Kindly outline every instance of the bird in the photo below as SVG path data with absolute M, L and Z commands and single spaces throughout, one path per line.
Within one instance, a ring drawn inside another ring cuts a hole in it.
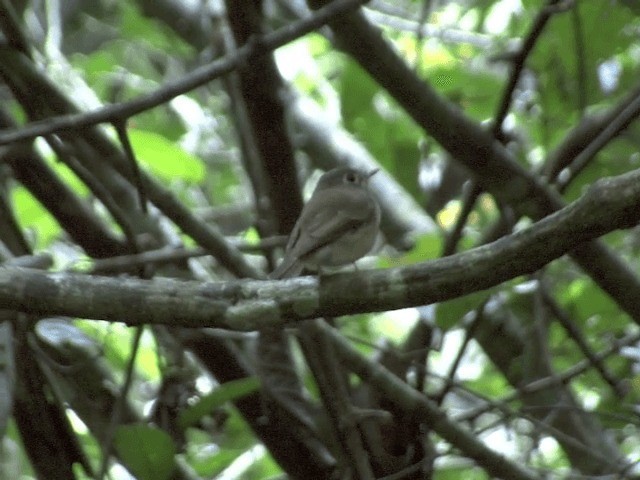
M 380 221 L 380 206 L 368 187 L 368 181 L 380 169 L 375 169 L 368 172 L 359 169 L 347 167 L 339 167 L 328 171 L 322 175 L 310 199 L 305 205 L 289 237 L 282 262 L 271 274 L 269 278 L 276 279 L 298 276 L 305 267 L 312 270 L 319 270 L 323 267 L 336 267 L 353 263 L 371 250 L 377 239 Z

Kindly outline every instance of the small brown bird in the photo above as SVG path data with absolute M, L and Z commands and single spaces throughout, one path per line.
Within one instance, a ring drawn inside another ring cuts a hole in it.
M 380 207 L 368 188 L 368 180 L 378 169 L 367 172 L 352 168 L 340 167 L 331 170 L 322 175 L 310 199 L 304 207 L 290 235 L 282 262 L 271 274 L 270 278 L 281 278 L 297 276 L 305 267 L 315 270 L 325 266 L 332 267 L 341 266 L 354 262 L 368 253 L 374 245 L 378 234 L 380 219 Z

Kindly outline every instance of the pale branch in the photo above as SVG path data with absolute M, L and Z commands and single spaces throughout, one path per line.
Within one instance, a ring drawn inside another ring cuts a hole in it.
M 127 102 L 109 105 L 93 111 L 49 118 L 31 123 L 22 128 L 0 131 L 0 145 L 33 138 L 58 132 L 85 128 L 101 123 L 121 122 L 135 115 L 165 103 L 172 99 L 233 71 L 233 70 L 248 63 L 253 57 L 263 55 L 291 42 L 296 39 L 321 27 L 333 18 L 360 6 L 364 0 L 336 0 L 307 18 L 283 27 L 275 31 L 256 37 L 229 54 L 208 64 L 197 68 L 180 79 L 167 83 L 154 91 Z
M 435 303 L 492 287 L 518 276 L 530 273 L 586 242 L 613 230 L 635 226 L 640 220 L 640 169 L 616 177 L 603 179 L 592 185 L 580 199 L 525 229 L 491 243 L 457 255 L 399 268 L 272 281 L 244 280 L 225 282 L 183 282 L 165 279 L 150 281 L 127 278 L 109 278 L 67 273 L 52 273 L 9 267 L 0 269 L 0 307 L 40 315 L 62 315 L 124 322 L 131 325 L 156 323 L 187 327 L 217 327 L 235 330 L 252 330 L 311 318 L 390 310 Z

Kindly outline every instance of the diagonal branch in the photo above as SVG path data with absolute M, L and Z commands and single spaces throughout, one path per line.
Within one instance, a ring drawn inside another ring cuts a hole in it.
M 637 119 L 640 114 L 640 85 L 635 85 L 632 90 L 607 111 L 583 117 L 580 123 L 569 132 L 558 146 L 549 155 L 542 172 L 549 182 L 559 183 L 559 190 L 563 191 L 582 169 L 594 158 L 596 154 L 617 137 Z M 559 182 L 557 177 L 565 167 L 569 169 L 567 178 Z
M 128 102 L 110 105 L 90 112 L 67 115 L 34 122 L 22 128 L 0 132 L 0 145 L 33 138 L 58 132 L 84 128 L 105 122 L 112 123 L 121 122 L 144 111 L 151 109 L 212 80 L 226 74 L 247 63 L 254 57 L 268 53 L 326 24 L 329 20 L 355 8 L 362 4 L 364 0 L 336 0 L 309 17 L 270 33 L 257 37 L 230 54 L 207 65 L 202 66 L 178 80 L 166 84 L 155 91 Z

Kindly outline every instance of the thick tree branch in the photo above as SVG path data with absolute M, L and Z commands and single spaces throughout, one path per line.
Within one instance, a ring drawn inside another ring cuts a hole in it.
M 251 135 L 255 147 L 257 160 L 261 162 L 261 166 L 248 171 L 260 203 L 268 198 L 270 207 L 260 212 L 259 231 L 263 234 L 287 234 L 292 230 L 302 206 L 302 199 L 298 187 L 294 154 L 286 122 L 286 103 L 281 93 L 286 86 L 279 72 L 273 54 L 267 54 L 255 59 L 251 63 L 238 68 L 238 89 L 250 128 L 243 135 Z M 262 10 L 251 2 L 239 2 L 228 0 L 226 4 L 228 22 L 238 45 L 248 44 L 264 27 L 264 20 Z
M 191 327 L 212 326 L 237 330 L 252 330 L 303 319 L 396 309 L 433 303 L 492 287 L 517 276 L 533 272 L 549 262 L 588 241 L 616 229 L 633 227 L 640 219 L 640 169 L 617 177 L 604 179 L 595 184 L 577 201 L 523 230 L 481 247 L 456 255 L 407 267 L 358 273 L 345 273 L 321 277 L 305 277 L 283 281 L 242 281 L 206 283 L 103 278 L 63 273 L 44 273 L 26 269 L 10 268 L 0 269 L 0 308 L 13 309 L 35 314 L 54 314 L 125 322 L 132 325 L 144 323 L 161 323 Z M 640 319 L 640 304 L 632 315 Z

